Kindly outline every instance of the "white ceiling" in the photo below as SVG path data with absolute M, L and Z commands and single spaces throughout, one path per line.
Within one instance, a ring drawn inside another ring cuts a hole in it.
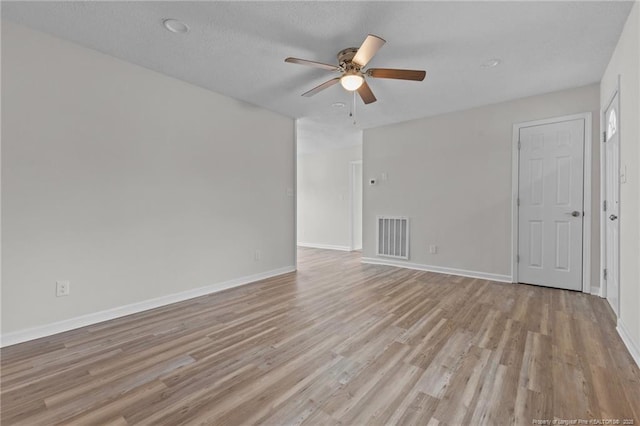
M 369 83 L 379 101 L 366 106 L 358 99 L 357 112 L 358 128 L 366 128 L 593 83 L 600 80 L 633 2 L 606 1 L 554 2 L 336 2 L 3 2 L 1 15 L 5 18 L 232 97 L 240 99 L 295 118 L 307 117 L 315 122 L 338 126 L 354 126 L 348 114 L 351 97 L 338 84 L 311 98 L 302 98 L 300 94 L 336 75 L 326 71 L 285 63 L 284 58 L 291 56 L 331 63 L 340 49 L 359 45 L 369 32 L 387 39 L 387 43 L 370 63 L 370 67 L 391 67 L 428 70 L 425 82 L 370 79 Z M 171 17 L 185 22 L 192 30 L 186 34 L 173 34 L 163 28 L 162 19 Z M 492 69 L 481 69 L 479 65 L 491 58 L 502 58 L 502 65 Z M 330 106 L 338 100 L 348 104 L 339 110 Z
M 317 121 L 312 118 L 302 118 L 297 120 L 296 127 L 297 155 L 303 155 L 312 154 L 340 149 L 344 149 L 348 147 L 362 145 L 363 141 L 363 131 L 351 125 L 343 127 L 330 125 L 325 124 L 324 120 Z

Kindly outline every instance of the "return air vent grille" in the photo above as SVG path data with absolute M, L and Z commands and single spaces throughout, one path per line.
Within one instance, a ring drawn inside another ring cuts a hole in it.
M 409 231 L 409 220 L 407 217 L 391 216 L 378 216 L 377 225 L 377 255 L 382 256 L 403 259 L 409 259 L 409 243 L 408 239 Z

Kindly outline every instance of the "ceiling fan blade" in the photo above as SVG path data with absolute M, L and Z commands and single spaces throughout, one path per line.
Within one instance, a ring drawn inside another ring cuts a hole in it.
M 369 104 L 374 102 L 377 100 L 366 81 L 364 81 L 361 86 L 357 89 L 358 93 L 362 99 L 365 104 Z
M 307 60 L 297 58 L 289 57 L 285 59 L 285 62 L 297 64 L 304 65 L 325 69 L 331 71 L 342 71 L 340 67 L 333 65 Z
M 335 78 L 327 81 L 306 92 L 302 94 L 302 96 L 307 97 L 313 96 L 314 95 L 323 90 L 336 84 L 340 81 L 340 76 Z
M 377 52 L 386 42 L 385 40 L 381 38 L 371 34 L 369 34 L 362 44 L 353 58 L 351 62 L 355 63 L 361 67 L 364 67 L 373 57 Z
M 371 77 L 376 78 L 400 79 L 405 80 L 409 80 L 420 81 L 424 80 L 427 71 L 419 70 L 389 69 L 383 68 L 373 68 L 368 70 L 366 74 Z

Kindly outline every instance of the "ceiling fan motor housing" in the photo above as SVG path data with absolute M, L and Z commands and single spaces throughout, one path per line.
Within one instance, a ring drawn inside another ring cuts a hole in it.
M 343 69 L 347 70 L 356 69 L 360 69 L 357 65 L 352 62 L 353 57 L 355 56 L 359 48 L 351 47 L 341 50 L 337 55 L 338 63 Z

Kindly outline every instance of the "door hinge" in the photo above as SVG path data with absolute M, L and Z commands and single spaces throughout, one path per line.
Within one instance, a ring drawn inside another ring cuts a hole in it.
M 607 268 L 603 269 L 603 276 L 604 280 L 607 280 L 607 269 L 605 269 Z
M 522 141 L 518 140 L 518 150 L 522 149 L 521 148 L 521 142 Z
M 520 259 L 520 257 L 518 253 L 516 256 L 516 262 L 519 263 Z
M 606 213 L 607 209 L 607 202 L 605 199 L 603 202 L 603 211 L 605 211 Z
M 520 204 L 520 198 L 517 198 L 517 205 L 519 208 Z
M 607 141 L 606 132 L 605 130 L 603 133 L 603 138 L 602 142 L 605 143 Z

